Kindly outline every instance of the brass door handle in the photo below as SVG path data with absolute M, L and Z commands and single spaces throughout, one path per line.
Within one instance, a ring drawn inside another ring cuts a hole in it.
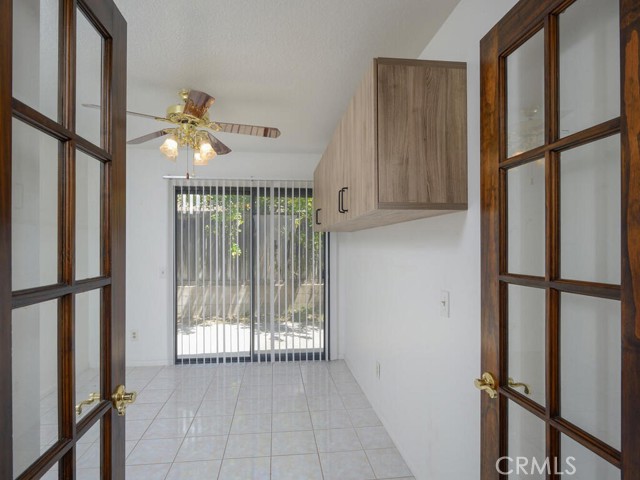
M 480 378 L 474 380 L 474 384 L 476 388 L 487 393 L 489 397 L 493 399 L 497 397 L 497 384 L 492 374 L 488 372 L 484 372 Z
M 135 402 L 137 397 L 137 392 L 126 392 L 124 385 L 119 385 L 116 390 L 112 397 L 112 402 L 114 407 L 117 411 L 119 416 L 124 416 L 125 414 L 127 405 Z
M 525 389 L 523 390 L 526 395 L 530 395 L 530 388 L 528 384 L 523 383 L 519 382 L 515 382 L 513 378 L 509 377 L 508 380 L 508 384 L 511 388 L 515 388 L 522 387 Z
M 100 401 L 101 397 L 99 393 L 93 392 L 92 391 L 87 399 L 82 401 L 74 407 L 77 415 L 81 415 L 84 406 L 87 406 Z

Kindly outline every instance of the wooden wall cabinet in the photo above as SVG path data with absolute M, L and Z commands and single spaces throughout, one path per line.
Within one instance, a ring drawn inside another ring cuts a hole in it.
M 467 172 L 466 67 L 465 63 L 378 58 L 374 60 L 339 123 L 314 173 L 314 188 L 315 228 L 319 231 L 354 231 L 467 209 Z

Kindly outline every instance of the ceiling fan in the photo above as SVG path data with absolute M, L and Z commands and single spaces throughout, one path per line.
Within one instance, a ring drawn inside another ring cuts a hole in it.
M 278 138 L 281 132 L 278 128 L 211 121 L 207 113 L 216 99 L 204 92 L 190 89 L 182 89 L 178 93 L 183 103 L 168 106 L 165 118 L 142 113 L 127 111 L 129 115 L 152 119 L 172 124 L 173 126 L 129 140 L 128 144 L 137 145 L 161 137 L 168 136 L 159 150 L 170 160 L 175 161 L 178 155 L 178 147 L 188 147 L 194 150 L 194 165 L 205 165 L 217 155 L 224 155 L 232 151 L 210 132 L 224 132 L 270 138 Z M 101 108 L 97 104 L 82 104 L 90 108 Z

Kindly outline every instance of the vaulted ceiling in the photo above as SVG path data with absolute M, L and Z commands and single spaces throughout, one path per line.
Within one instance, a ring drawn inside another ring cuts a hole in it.
M 188 0 L 115 0 L 128 23 L 128 109 L 162 116 L 167 105 L 178 102 L 177 92 L 182 86 L 205 91 L 217 98 L 210 112 L 214 120 L 280 127 L 283 133 L 279 139 L 253 138 L 229 134 L 219 134 L 220 139 L 236 151 L 299 153 L 319 153 L 323 151 L 334 128 L 372 57 L 417 57 L 459 0 Z M 159 129 L 154 121 L 130 117 L 129 138 Z M 151 142 L 146 146 L 156 148 L 160 142 Z

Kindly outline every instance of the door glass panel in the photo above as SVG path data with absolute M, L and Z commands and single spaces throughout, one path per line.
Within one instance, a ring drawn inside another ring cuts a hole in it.
M 79 439 L 76 448 L 76 457 L 77 479 L 100 480 L 101 466 L 100 458 L 101 450 L 101 437 L 100 433 L 101 423 L 99 420 Z
M 102 162 L 95 159 L 77 150 L 76 165 L 76 279 L 95 277 L 101 275 L 101 227 L 102 223 L 101 216 L 101 199 L 102 193 L 101 186 Z
M 620 253 L 621 234 L 620 175 L 620 135 L 615 135 L 580 147 L 566 151 L 561 154 L 561 265 L 562 278 L 619 284 L 621 260 Z
M 619 301 L 569 294 L 561 294 L 561 393 L 562 417 L 620 450 L 621 400 L 621 310 Z
M 89 292 L 76 295 L 75 300 L 75 329 L 76 393 L 76 404 L 88 399 L 93 394 L 100 393 L 100 347 L 101 343 L 100 324 L 101 290 L 94 290 Z M 78 422 L 98 404 L 98 401 L 82 407 L 82 413 L 76 416 Z
M 57 299 L 42 304 L 16 309 L 12 313 L 12 390 L 13 410 L 12 414 L 14 447 L 13 451 L 14 479 L 58 440 L 58 370 L 57 366 L 58 336 L 58 322 Z
M 508 170 L 508 186 L 507 205 L 508 227 L 508 272 L 513 273 L 544 276 L 545 272 L 545 179 L 544 164 L 542 159 Z
M 58 277 L 58 164 L 59 142 L 53 138 L 15 119 L 12 122 L 12 291 L 57 283 Z
M 530 150 L 543 144 L 544 140 L 544 35 L 542 29 L 532 37 L 514 52 L 508 56 L 506 61 L 507 77 L 507 156 L 511 156 Z
M 559 471 L 569 478 L 577 478 L 581 480 L 621 480 L 620 470 L 567 436 L 561 434 L 561 459 Z
M 620 74 L 619 1 L 578 0 L 559 17 L 560 77 L 560 122 L 561 136 L 566 136 L 616 117 L 620 115 Z
M 509 299 L 508 320 L 509 333 L 508 356 L 509 375 L 515 382 L 524 383 L 528 386 L 530 394 L 526 394 L 523 387 L 512 387 L 518 391 L 525 394 L 541 405 L 545 405 L 545 291 L 541 289 L 509 285 L 508 295 Z
M 513 402 L 509 400 L 508 415 L 508 456 L 513 459 L 510 463 L 502 462 L 501 469 L 504 473 L 511 471 L 508 476 L 509 479 L 546 479 L 546 469 L 541 472 L 535 467 L 534 463 L 539 466 L 544 466 L 546 455 L 545 440 L 545 423 L 534 415 Z M 519 461 L 519 457 L 523 459 Z
M 79 9 L 77 15 L 77 55 L 76 59 L 77 67 L 77 86 L 76 95 L 77 109 L 76 130 L 78 134 L 98 146 L 102 146 L 101 135 L 101 109 L 88 108 L 82 105 L 86 104 L 101 105 L 102 79 L 102 37 Z
M 59 13 L 58 0 L 13 0 L 13 96 L 19 100 L 54 120 L 58 119 L 58 38 Z

